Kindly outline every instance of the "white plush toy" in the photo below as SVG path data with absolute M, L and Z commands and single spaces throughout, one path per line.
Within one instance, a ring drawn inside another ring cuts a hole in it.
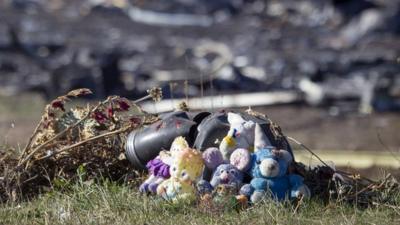
M 232 152 L 238 148 L 243 148 L 247 149 L 251 151 L 254 149 L 253 142 L 254 144 L 254 135 L 256 127 L 256 123 L 252 121 L 246 121 L 238 114 L 233 113 L 229 112 L 227 118 L 230 125 L 230 128 L 227 135 L 225 136 L 220 144 L 219 148 L 223 156 L 224 160 L 228 161 Z M 271 145 L 270 140 L 265 143 L 266 146 Z M 259 124 L 257 129 L 262 130 Z

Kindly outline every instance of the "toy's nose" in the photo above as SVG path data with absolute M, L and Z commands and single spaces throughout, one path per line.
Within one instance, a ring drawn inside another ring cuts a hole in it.
M 271 165 L 268 165 L 268 169 L 273 170 L 277 167 L 273 164 L 269 164 Z
M 220 176 L 221 179 L 223 180 L 227 180 L 228 178 L 228 173 L 227 172 L 223 172 Z

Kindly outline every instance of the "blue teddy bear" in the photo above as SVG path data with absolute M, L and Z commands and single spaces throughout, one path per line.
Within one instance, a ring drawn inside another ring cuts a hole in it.
M 301 176 L 294 174 L 287 174 L 288 165 L 293 161 L 291 154 L 285 150 L 276 150 L 275 147 L 270 146 L 257 149 L 257 151 L 250 156 L 252 156 L 251 167 L 249 172 L 252 177 L 250 184 L 244 185 L 240 190 L 240 194 L 247 196 L 253 204 L 259 201 L 268 194 L 274 199 L 280 201 L 289 198 L 296 198 L 301 196 L 308 197 L 310 196 L 310 192 L 307 186 L 303 183 L 303 179 Z

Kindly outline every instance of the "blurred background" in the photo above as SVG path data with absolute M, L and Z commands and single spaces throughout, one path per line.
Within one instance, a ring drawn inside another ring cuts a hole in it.
M 285 134 L 295 138 L 316 151 L 323 159 L 333 161 L 338 167 L 361 170 L 368 175 L 384 172 L 380 168 L 397 174 L 400 167 L 400 2 L 395 0 L 32 0 L 0 0 L 0 146 L 24 146 L 41 115 L 46 102 L 75 88 L 86 87 L 94 92 L 93 100 L 104 98 L 109 95 L 120 95 L 133 99 L 144 96 L 149 88 L 157 86 L 163 88 L 164 100 L 158 103 L 149 102 L 141 105 L 146 111 L 158 113 L 172 110 L 184 99 L 193 110 L 245 109 L 250 108 L 266 114 L 281 126 Z M 303 161 L 311 160 L 310 156 L 299 151 L 299 157 Z

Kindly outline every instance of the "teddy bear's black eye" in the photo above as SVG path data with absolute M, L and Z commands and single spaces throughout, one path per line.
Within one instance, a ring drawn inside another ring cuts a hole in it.
M 256 161 L 257 164 L 261 164 L 261 161 L 259 160 Z

